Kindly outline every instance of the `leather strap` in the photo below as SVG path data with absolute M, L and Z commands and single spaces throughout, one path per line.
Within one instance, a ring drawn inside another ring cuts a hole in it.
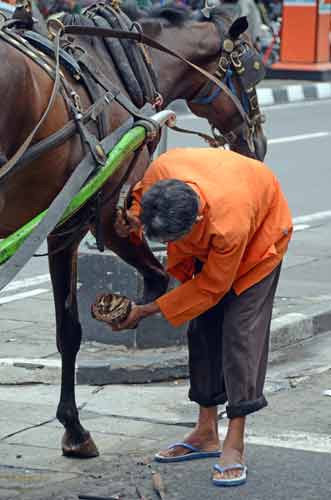
M 31 145 L 29 149 L 23 153 L 23 154 L 10 169 L 3 170 L 3 166 L 0 170 L 0 187 L 15 171 L 15 173 L 19 171 L 30 162 L 36 159 L 49 149 L 57 147 L 64 143 L 68 139 L 77 133 L 77 126 L 75 120 L 70 120 L 63 128 L 35 144 Z M 95 119 L 100 113 L 106 104 L 107 106 L 115 97 L 113 93 L 107 92 L 84 112 L 83 112 L 81 120 L 83 124 L 87 122 L 91 119 Z
M 105 38 L 109 37 L 113 37 L 121 39 L 128 39 L 137 41 L 139 43 L 144 44 L 175 57 L 194 69 L 221 88 L 226 95 L 231 99 L 236 106 L 242 118 L 246 123 L 250 124 L 250 120 L 239 99 L 233 95 L 226 85 L 216 77 L 207 71 L 191 62 L 180 54 L 168 48 L 144 34 L 140 33 L 94 27 L 69 25 L 60 27 L 59 31 L 67 34 L 83 36 L 96 36 Z
M 215 138 L 207 134 L 200 132 L 180 127 L 176 126 L 172 126 L 171 129 L 177 132 L 189 134 L 198 136 L 207 142 L 211 147 L 215 147 L 220 146 L 219 139 L 216 140 Z M 224 145 L 226 143 L 225 139 L 224 141 Z
M 59 45 L 61 34 L 60 30 L 56 35 L 55 42 L 55 78 L 51 94 L 47 106 L 40 119 L 36 125 L 22 144 L 15 153 L 7 162 L 1 169 L 0 179 L 7 174 L 28 149 L 32 142 L 36 134 L 44 123 L 49 113 L 52 108 L 54 103 L 57 96 L 58 91 L 60 87 L 60 78 Z M 10 43 L 10 36 L 6 33 L 0 29 L 0 36 L 6 40 Z

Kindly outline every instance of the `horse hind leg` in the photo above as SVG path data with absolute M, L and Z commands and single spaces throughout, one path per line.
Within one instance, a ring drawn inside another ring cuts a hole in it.
M 63 424 L 65 431 L 62 441 L 62 449 L 65 456 L 80 458 L 89 458 L 98 456 L 98 450 L 88 431 L 84 429 L 80 422 L 75 396 L 75 365 L 76 357 L 80 347 L 82 335 L 78 315 L 76 291 L 77 277 L 77 251 L 79 242 L 83 234 L 81 234 L 79 239 L 67 245 L 64 237 L 52 235 L 48 238 L 49 264 L 54 296 L 56 319 L 56 332 L 57 346 L 60 353 L 62 362 L 61 393 L 57 413 L 58 420 Z

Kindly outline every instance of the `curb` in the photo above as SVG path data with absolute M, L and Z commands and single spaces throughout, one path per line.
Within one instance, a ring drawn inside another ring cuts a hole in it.
M 120 352 L 115 350 L 114 346 L 104 345 L 102 356 L 98 355 L 98 359 L 88 360 L 89 353 L 84 353 L 84 344 L 81 353 L 82 361 L 77 362 L 76 373 L 76 383 L 82 385 L 135 384 L 141 384 L 174 380 L 188 377 L 187 351 L 185 347 L 136 350 L 128 349 Z M 272 320 L 271 335 L 271 352 L 277 351 L 331 330 L 331 306 L 324 304 L 310 307 L 307 313 L 294 312 L 283 315 Z M 14 384 L 27 383 L 27 379 L 34 383 L 56 383 L 60 380 L 61 364 L 60 359 L 20 359 L 0 358 L 0 368 L 3 384 Z
M 180 348 L 177 355 L 169 358 L 169 353 L 165 350 L 156 349 L 150 353 L 140 363 L 137 357 L 133 360 L 129 353 L 125 362 L 124 356 L 121 363 L 117 361 L 104 363 L 88 363 L 79 364 L 77 370 L 77 383 L 93 385 L 113 384 L 142 383 L 158 382 L 188 377 L 187 356 L 186 349 Z M 271 352 L 281 349 L 326 332 L 331 329 L 331 306 L 313 306 L 311 312 L 307 314 L 301 313 L 289 313 L 273 320 L 271 330 Z
M 312 83 L 283 86 L 272 88 L 261 88 L 257 89 L 257 92 L 259 103 L 262 107 L 280 104 L 286 104 L 305 101 L 309 101 L 327 99 L 331 97 L 331 83 L 325 82 L 321 82 L 319 83 Z
M 331 83 L 325 82 L 311 83 L 287 85 L 274 87 L 262 87 L 257 89 L 257 94 L 260 107 L 268 107 L 281 104 L 286 104 L 327 99 L 331 98 Z M 187 106 L 185 101 L 181 100 L 177 100 L 169 106 L 171 110 L 179 114 L 192 114 Z
M 318 334 L 325 333 L 331 329 L 331 309 L 330 305 L 316 305 L 311 308 L 308 313 L 289 313 L 272 320 L 271 335 L 271 351 L 276 351 L 282 348 L 294 345 L 298 342 L 312 338 Z

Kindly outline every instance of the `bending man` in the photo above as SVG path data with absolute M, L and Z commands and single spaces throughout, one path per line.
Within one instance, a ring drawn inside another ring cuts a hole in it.
M 133 189 L 131 206 L 127 214 L 127 222 L 118 215 L 117 228 L 124 236 L 131 232 L 135 238 L 143 231 L 149 239 L 167 243 L 168 260 L 167 265 L 168 272 L 180 281 L 181 285 L 160 297 L 153 303 L 134 306 L 126 321 L 114 329 L 132 328 L 143 318 L 160 312 L 175 327 L 189 321 L 188 336 L 190 380 L 189 398 L 199 404 L 200 410 L 197 426 L 182 442 L 156 454 L 157 461 L 170 462 L 208 456 L 220 456 L 220 443 L 218 433 L 217 406 L 227 402 L 228 429 L 219 463 L 214 467 L 213 482 L 219 486 L 242 484 L 246 479 L 246 467 L 244 463 L 244 439 L 245 419 L 248 414 L 260 410 L 267 405 L 263 392 L 267 363 L 270 327 L 273 303 L 282 261 L 292 233 L 292 221 L 287 202 L 273 173 L 264 164 L 229 151 L 217 149 L 174 149 L 162 155 L 151 164 L 144 177 Z

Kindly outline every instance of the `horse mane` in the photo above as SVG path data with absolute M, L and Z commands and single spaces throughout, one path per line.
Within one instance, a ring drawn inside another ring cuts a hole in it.
M 137 2 L 134 0 L 125 0 L 121 5 L 121 9 L 132 21 L 136 21 L 143 17 L 147 15 L 146 10 L 148 9 L 138 7 Z
M 78 14 L 64 13 L 62 17 L 61 16 L 61 21 L 65 26 L 69 25 L 82 26 L 89 27 L 93 27 L 95 26 L 92 20 L 88 17 L 82 14 Z
M 152 8 L 145 12 L 145 14 L 149 18 L 159 19 L 163 19 L 167 21 L 171 24 L 175 26 L 181 26 L 187 21 L 193 18 L 193 12 L 188 8 L 184 6 L 169 5 L 162 7 L 157 6 Z
M 61 21 L 65 26 L 70 25 L 89 27 L 95 27 L 93 20 L 83 14 L 73 14 L 65 12 L 61 17 Z M 81 43 L 87 42 L 86 43 L 94 48 L 99 42 L 96 37 L 90 36 L 85 36 L 81 39 Z
M 225 28 L 229 28 L 234 19 L 225 12 L 221 5 L 212 10 L 210 18 L 208 19 L 203 15 L 200 9 L 194 10 L 193 11 L 189 8 L 184 6 L 179 6 L 175 4 L 169 4 L 165 6 L 154 6 L 146 10 L 136 10 L 135 15 L 131 9 L 129 8 L 127 12 L 130 18 L 133 14 L 136 20 L 137 19 L 144 17 L 161 20 L 165 20 L 174 26 L 182 26 L 186 21 L 193 20 L 200 22 L 209 22 L 213 20 L 223 21 L 225 24 Z M 130 1 L 126 2 L 130 6 Z M 124 12 L 127 8 L 123 8 Z M 129 11 L 131 15 L 130 17 Z

